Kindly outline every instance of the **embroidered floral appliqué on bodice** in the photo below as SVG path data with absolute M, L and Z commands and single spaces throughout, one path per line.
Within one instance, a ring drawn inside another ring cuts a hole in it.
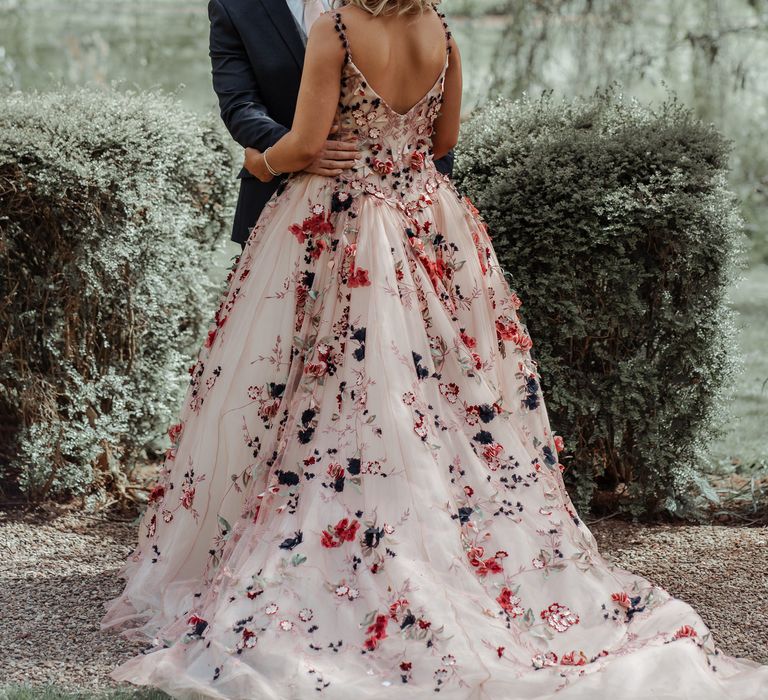
M 345 32 L 346 28 L 339 13 L 335 13 L 335 26 L 346 52 L 341 79 L 341 90 L 337 115 L 339 123 L 338 139 L 356 137 L 361 155 L 354 168 L 340 176 L 339 180 L 349 184 L 353 194 L 357 192 L 371 194 L 407 210 L 426 207 L 442 176 L 434 166 L 432 148 L 433 124 L 440 111 L 450 52 L 450 35 L 442 14 L 438 12 L 446 31 L 446 54 L 442 71 L 426 94 L 405 113 L 397 112 L 379 96 L 353 61 Z

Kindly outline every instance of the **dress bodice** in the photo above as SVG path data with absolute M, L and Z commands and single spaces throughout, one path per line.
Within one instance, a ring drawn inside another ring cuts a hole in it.
M 414 193 L 422 193 L 428 196 L 437 186 L 440 175 L 434 166 L 432 148 L 433 125 L 440 111 L 446 74 L 450 53 L 450 34 L 443 14 L 435 10 L 445 27 L 446 53 L 442 70 L 430 89 L 405 113 L 397 112 L 373 89 L 352 58 L 341 13 L 335 13 L 335 27 L 345 50 L 345 60 L 342 68 L 340 97 L 337 112 L 339 127 L 338 138 L 357 138 L 361 157 L 353 168 L 340 177 L 355 189 L 361 188 L 368 193 L 401 201 L 413 199 Z

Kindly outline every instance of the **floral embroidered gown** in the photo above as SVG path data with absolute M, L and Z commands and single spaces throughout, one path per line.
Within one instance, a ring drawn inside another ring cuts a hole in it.
M 392 110 L 367 82 L 350 57 L 340 14 L 335 25 L 347 51 L 338 110 L 342 133 L 358 136 L 364 156 L 353 170 L 337 178 L 295 174 L 265 209 L 229 277 L 206 340 L 190 370 L 191 380 L 157 485 L 140 526 L 139 542 L 120 573 L 128 580 L 122 595 L 109 602 L 101 628 L 119 627 L 125 635 L 150 640 L 147 648 L 112 671 L 113 678 L 158 687 L 174 696 L 269 700 L 355 700 L 449 698 L 453 700 L 730 698 L 748 700 L 768 696 L 768 667 L 722 654 L 697 612 L 662 588 L 604 560 L 564 488 L 557 454 L 563 445 L 550 429 L 530 337 L 518 313 L 522 301 L 509 287 L 481 217 L 432 163 L 430 133 L 439 109 L 450 47 L 441 76 L 427 94 L 404 115 Z

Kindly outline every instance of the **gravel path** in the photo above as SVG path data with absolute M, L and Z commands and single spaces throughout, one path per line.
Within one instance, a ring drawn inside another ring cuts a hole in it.
M 66 689 L 93 689 L 117 686 L 106 674 L 116 663 L 138 652 L 142 645 L 110 633 L 101 633 L 98 628 L 104 601 L 120 593 L 121 583 L 115 574 L 132 545 L 136 524 L 116 523 L 69 513 L 45 518 L 0 513 L 0 608 L 4 617 L 0 639 L 0 685 L 7 682 L 54 683 Z M 604 556 L 622 566 L 643 575 L 694 606 L 712 630 L 724 652 L 768 663 L 768 527 L 755 528 L 667 525 L 641 526 L 610 519 L 591 525 Z

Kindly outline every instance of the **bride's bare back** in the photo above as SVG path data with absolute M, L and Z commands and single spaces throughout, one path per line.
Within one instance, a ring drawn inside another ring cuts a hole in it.
M 434 89 L 445 68 L 438 113 L 430 126 L 432 153 L 435 159 L 441 158 L 456 144 L 459 130 L 462 84 L 460 55 L 453 38 L 446 34 L 442 19 L 432 7 L 426 7 L 423 13 L 375 16 L 359 7 L 348 5 L 337 11 L 324 13 L 313 24 L 309 35 L 297 105 L 291 129 L 270 151 L 269 161 L 278 172 L 294 172 L 302 170 L 315 159 L 325 145 L 339 106 L 342 72 L 348 59 L 364 78 L 369 89 L 391 109 L 403 117 Z M 343 26 L 335 26 L 339 15 Z M 340 31 L 347 43 L 340 41 Z
M 375 17 L 358 7 L 348 6 L 339 11 L 344 21 L 352 61 L 366 77 L 372 89 L 396 112 L 405 113 L 429 91 L 441 73 L 445 62 L 445 33 L 441 20 L 434 11 L 427 11 L 422 14 L 396 15 Z

